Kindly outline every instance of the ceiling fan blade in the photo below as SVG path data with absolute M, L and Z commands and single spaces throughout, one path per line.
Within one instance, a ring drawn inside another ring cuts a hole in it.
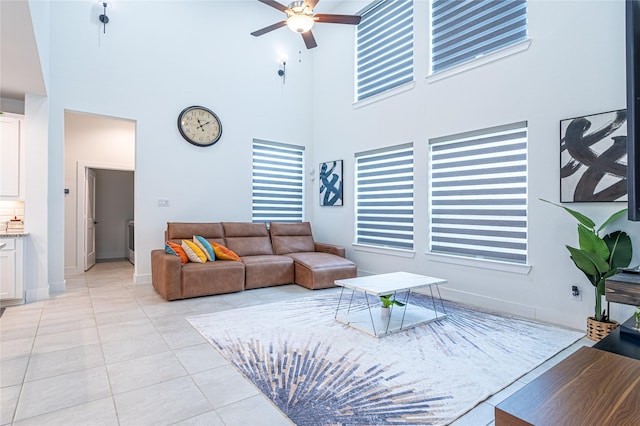
M 311 30 L 301 33 L 301 34 L 307 48 L 307 49 L 311 49 L 317 47 L 317 44 Z
M 359 24 L 361 20 L 361 16 L 353 15 L 348 15 L 326 14 L 314 14 L 314 20 L 318 22 L 327 23 L 331 23 L 348 24 L 355 25 Z
M 270 0 L 257 0 L 260 2 L 267 5 L 277 9 L 283 12 L 286 12 L 290 9 L 276 1 Z
M 307 6 L 310 10 L 313 10 L 316 5 L 317 4 L 319 0 L 305 0 L 303 4 L 303 6 Z
M 256 31 L 252 32 L 251 35 L 256 36 L 260 36 L 274 30 L 282 27 L 286 25 L 287 21 L 282 21 L 277 23 L 276 23 Z

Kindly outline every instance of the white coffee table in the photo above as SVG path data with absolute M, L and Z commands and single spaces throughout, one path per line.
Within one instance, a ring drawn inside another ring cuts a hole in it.
M 380 337 L 425 323 L 443 318 L 447 316 L 438 286 L 446 284 L 448 280 L 404 272 L 396 272 L 348 279 L 336 280 L 335 284 L 342 287 L 342 289 L 335 316 L 336 320 L 376 337 Z M 434 309 L 411 305 L 410 294 L 420 288 L 429 288 Z M 384 319 L 379 311 L 381 305 L 379 296 L 392 294 L 394 299 L 404 293 L 400 302 L 404 303 L 403 307 L 391 306 L 391 315 Z M 364 294 L 364 300 L 353 302 L 357 292 Z M 439 300 L 443 312 L 438 312 L 435 299 Z M 345 288 L 352 290 L 350 297 L 345 294 Z M 434 295 L 433 290 L 434 286 L 437 291 L 437 299 Z M 349 298 L 348 304 L 343 299 Z

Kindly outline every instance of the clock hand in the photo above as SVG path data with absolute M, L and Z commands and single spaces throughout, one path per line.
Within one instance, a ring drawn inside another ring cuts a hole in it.
M 197 126 L 203 131 L 204 131 L 203 127 L 206 125 L 211 123 L 211 121 L 209 121 L 203 124 L 201 122 L 200 126 Z

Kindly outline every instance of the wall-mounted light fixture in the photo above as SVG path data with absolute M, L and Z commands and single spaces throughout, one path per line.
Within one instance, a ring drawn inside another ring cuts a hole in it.
M 106 13 L 107 5 L 108 7 L 109 3 L 105 1 L 100 1 L 98 2 L 103 8 L 103 14 L 99 15 L 99 19 L 102 24 L 103 22 L 103 33 L 106 33 L 106 25 L 109 21 L 109 18 Z
M 286 72 L 286 61 L 282 61 L 281 66 L 281 68 L 277 71 L 278 77 L 279 75 L 282 79 L 283 84 L 285 84 Z

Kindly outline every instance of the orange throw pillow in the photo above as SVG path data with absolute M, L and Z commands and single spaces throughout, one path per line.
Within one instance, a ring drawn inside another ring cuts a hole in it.
M 216 258 L 226 260 L 241 261 L 240 257 L 236 253 L 229 249 L 219 244 L 214 242 L 210 242 L 211 246 L 212 246 L 216 256 Z
M 181 259 L 181 263 L 184 264 L 188 262 L 189 260 L 188 256 L 180 245 L 169 241 L 167 241 L 166 244 L 165 248 L 165 252 L 176 255 Z M 166 250 L 167 245 L 171 250 L 171 251 Z

